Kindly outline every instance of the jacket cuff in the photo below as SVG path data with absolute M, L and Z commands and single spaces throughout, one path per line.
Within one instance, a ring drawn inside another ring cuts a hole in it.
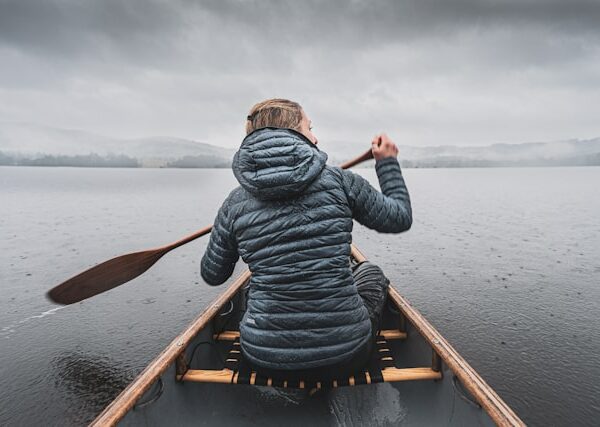
M 397 157 L 387 157 L 376 161 L 375 168 L 378 174 L 387 168 L 393 165 L 397 166 L 398 170 L 400 167 Z

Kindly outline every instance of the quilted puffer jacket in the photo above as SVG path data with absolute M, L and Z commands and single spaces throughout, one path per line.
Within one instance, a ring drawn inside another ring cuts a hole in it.
M 241 185 L 230 193 L 218 212 L 208 246 L 201 263 L 202 278 L 210 285 L 222 284 L 231 274 L 240 255 L 252 273 L 246 311 L 240 326 L 242 351 L 250 362 L 265 368 L 285 370 L 313 368 L 348 361 L 370 338 L 371 325 L 368 314 L 355 287 L 349 263 L 353 219 L 380 232 L 395 233 L 408 230 L 412 222 L 411 204 L 398 162 L 395 158 L 387 158 L 375 163 L 382 194 L 359 175 L 326 165 L 327 156 L 301 134 L 289 129 L 264 128 L 253 132 L 245 138 L 233 161 L 233 172 Z

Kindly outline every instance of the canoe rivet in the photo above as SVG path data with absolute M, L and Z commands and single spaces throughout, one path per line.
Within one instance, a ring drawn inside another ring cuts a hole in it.
M 183 347 L 183 342 L 181 341 L 180 340 L 177 344 L 177 346 L 181 347 L 182 345 Z
M 431 341 L 435 344 L 439 344 L 439 340 L 436 338 L 435 338 Z

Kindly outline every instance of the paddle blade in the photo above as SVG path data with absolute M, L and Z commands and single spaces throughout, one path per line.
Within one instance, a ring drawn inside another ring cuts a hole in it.
M 133 253 L 117 257 L 104 262 L 89 269 L 71 278 L 50 290 L 47 294 L 48 298 L 53 301 L 60 304 L 72 304 L 102 293 L 127 282 L 139 276 L 147 270 L 168 251 L 161 249 L 157 250 L 151 250 Z

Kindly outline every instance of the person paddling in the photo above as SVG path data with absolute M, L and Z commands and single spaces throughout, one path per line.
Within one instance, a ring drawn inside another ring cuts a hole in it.
M 247 299 L 247 309 L 240 324 L 240 340 L 243 357 L 263 376 L 283 379 L 324 380 L 347 377 L 366 365 L 373 347 L 386 297 L 389 281 L 378 266 L 368 262 L 352 266 L 349 261 L 352 238 L 353 219 L 369 228 L 385 233 L 398 233 L 411 229 L 412 213 L 410 199 L 397 158 L 398 148 L 386 134 L 373 137 L 372 146 L 381 192 L 377 191 L 362 177 L 349 171 L 326 165 L 327 155 L 317 147 L 318 141 L 312 131 L 311 121 L 298 103 L 284 99 L 270 99 L 252 106 L 246 121 L 246 136 L 234 157 L 232 169 L 240 185 L 229 194 L 218 212 L 211 237 L 201 262 L 201 275 L 208 285 L 220 285 L 230 277 L 240 256 L 252 272 Z

